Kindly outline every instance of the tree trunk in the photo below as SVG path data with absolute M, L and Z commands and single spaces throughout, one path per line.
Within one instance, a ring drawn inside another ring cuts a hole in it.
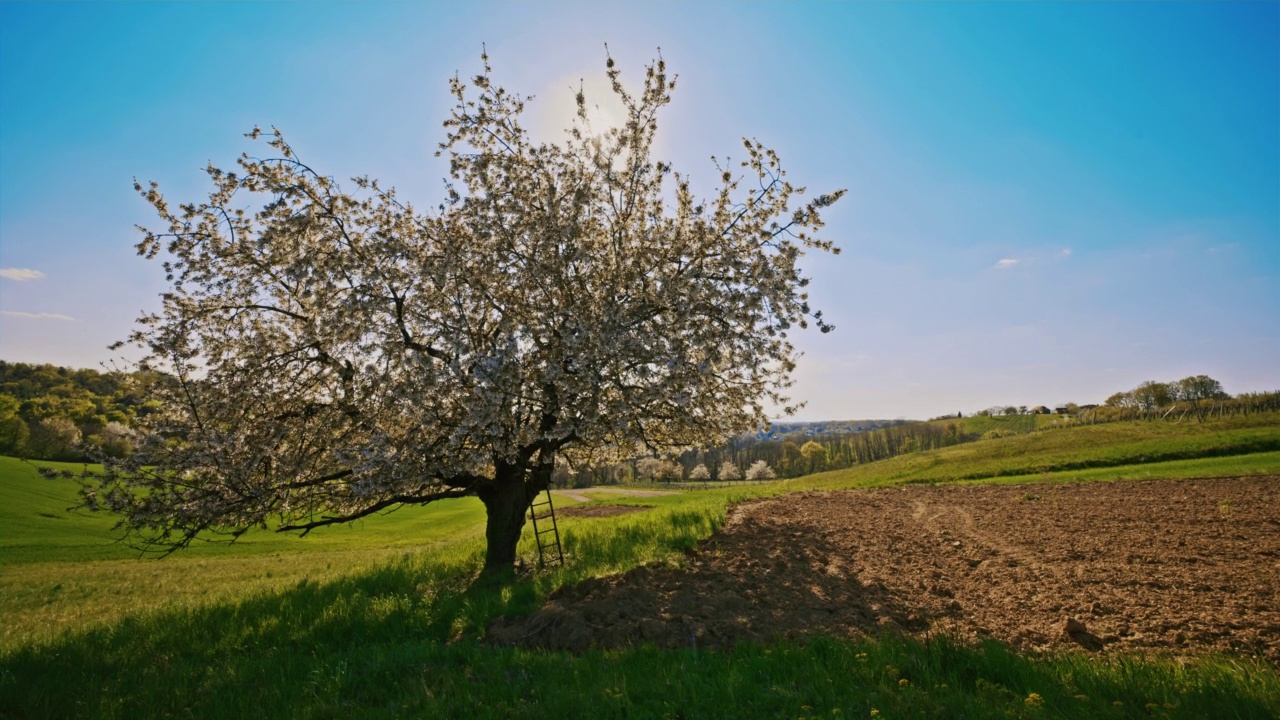
M 526 468 L 519 466 L 507 465 L 497 467 L 494 481 L 481 487 L 478 494 L 486 510 L 486 553 L 483 574 L 490 576 L 508 572 L 512 569 L 516 558 L 516 550 L 526 518 L 526 512 L 534 496 L 526 482 Z
M 549 486 L 552 468 L 551 464 L 538 464 L 531 468 L 524 465 L 501 465 L 496 468 L 494 481 L 481 487 L 477 494 L 486 508 L 486 554 L 482 574 L 486 576 L 497 576 L 510 572 L 516 560 L 517 547 L 526 519 L 526 513 L 537 494 Z

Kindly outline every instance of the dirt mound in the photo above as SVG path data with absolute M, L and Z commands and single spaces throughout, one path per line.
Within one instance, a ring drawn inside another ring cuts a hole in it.
M 557 509 L 556 514 L 563 517 L 606 517 L 644 511 L 652 508 L 648 506 L 603 505 L 574 506 Z
M 702 545 L 685 569 L 639 568 L 621 576 L 590 580 L 557 592 L 542 609 L 527 618 L 499 619 L 488 631 L 494 643 L 574 650 L 649 642 L 662 647 L 729 647 L 736 643 L 820 633 L 849 636 L 889 629 L 910 634 L 949 633 L 968 639 L 991 636 L 1026 651 L 1077 647 L 1100 652 L 1165 649 L 1178 653 L 1221 651 L 1262 656 L 1280 665 L 1280 477 L 1047 485 L 917 487 L 792 495 L 736 505 L 721 533 Z

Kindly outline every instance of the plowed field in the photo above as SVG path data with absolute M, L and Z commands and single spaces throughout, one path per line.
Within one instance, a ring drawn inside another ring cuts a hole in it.
M 1072 484 L 951 486 L 793 494 L 732 507 L 725 528 L 690 557 L 687 568 L 639 568 L 620 576 L 583 582 L 555 593 L 546 606 L 527 618 L 498 620 L 488 632 L 491 642 L 574 650 L 650 642 L 663 647 L 726 647 L 741 641 L 767 641 L 813 633 L 855 635 L 889 630 L 920 636 L 940 632 L 968 639 L 992 637 L 1024 650 L 1079 648 L 1105 653 L 1155 649 L 1182 655 L 1219 651 L 1262 657 L 1280 665 L 1280 477 Z

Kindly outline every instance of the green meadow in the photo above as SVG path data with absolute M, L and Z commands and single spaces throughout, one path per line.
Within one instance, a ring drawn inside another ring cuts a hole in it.
M 797 479 L 799 483 L 832 489 L 912 483 L 941 483 L 962 481 L 1119 479 L 1201 477 L 1275 474 L 1280 466 L 1280 417 L 1273 413 L 1234 417 L 1203 423 L 1179 423 L 1152 421 L 1109 423 L 1049 429 L 943 448 L 935 451 L 903 455 L 884 461 Z
M 689 550 L 722 526 L 729 504 L 748 497 L 814 488 L 837 489 L 925 482 L 1093 481 L 1150 478 L 1280 475 L 1280 418 L 1273 414 L 1193 423 L 1134 422 L 1029 432 L 770 484 L 690 491 L 659 497 L 592 500 L 650 506 L 647 512 L 604 518 L 562 518 L 566 567 L 520 573 L 508 584 L 475 583 L 481 561 L 482 507 L 471 498 L 400 510 L 349 526 L 319 530 L 306 537 L 252 532 L 233 544 L 205 543 L 162 559 L 139 559 L 136 551 L 114 540 L 111 518 L 75 511 L 75 483 L 41 478 L 32 464 L 0 457 L 0 718 L 281 717 L 285 718 L 520 717 L 714 718 L 719 717 L 862 718 L 936 717 L 1269 718 L 1280 716 L 1280 680 L 1274 667 L 1239 658 L 1216 656 L 1189 661 L 1157 656 L 1019 655 L 996 643 L 968 647 L 940 637 L 921 642 L 890 636 L 853 641 L 829 638 L 739 647 L 732 652 L 664 651 L 651 647 L 573 654 L 492 647 L 484 642 L 485 629 L 495 616 L 530 613 L 561 585 L 653 563 L 679 566 Z M 520 553 L 531 565 L 535 550 L 527 534 Z

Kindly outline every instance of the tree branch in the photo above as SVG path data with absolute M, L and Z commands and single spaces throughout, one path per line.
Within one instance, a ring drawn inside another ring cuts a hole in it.
M 229 310 L 263 310 L 276 312 L 300 321 L 306 322 L 310 322 L 311 318 L 273 305 L 253 304 L 245 305 L 226 305 L 218 306 L 211 309 L 216 311 Z
M 348 514 L 329 516 L 303 523 L 285 525 L 276 529 L 277 532 L 302 531 L 302 536 L 319 527 L 350 522 L 367 516 L 396 505 L 415 504 L 426 504 L 437 500 L 467 497 L 472 493 L 471 487 L 439 491 L 423 495 L 397 495 L 384 500 L 362 509 Z
M 449 363 L 451 359 L 446 353 L 434 347 L 413 340 L 406 326 L 404 318 L 404 298 L 392 289 L 392 296 L 395 307 L 395 321 L 404 343 L 407 348 L 423 353 L 431 357 Z

